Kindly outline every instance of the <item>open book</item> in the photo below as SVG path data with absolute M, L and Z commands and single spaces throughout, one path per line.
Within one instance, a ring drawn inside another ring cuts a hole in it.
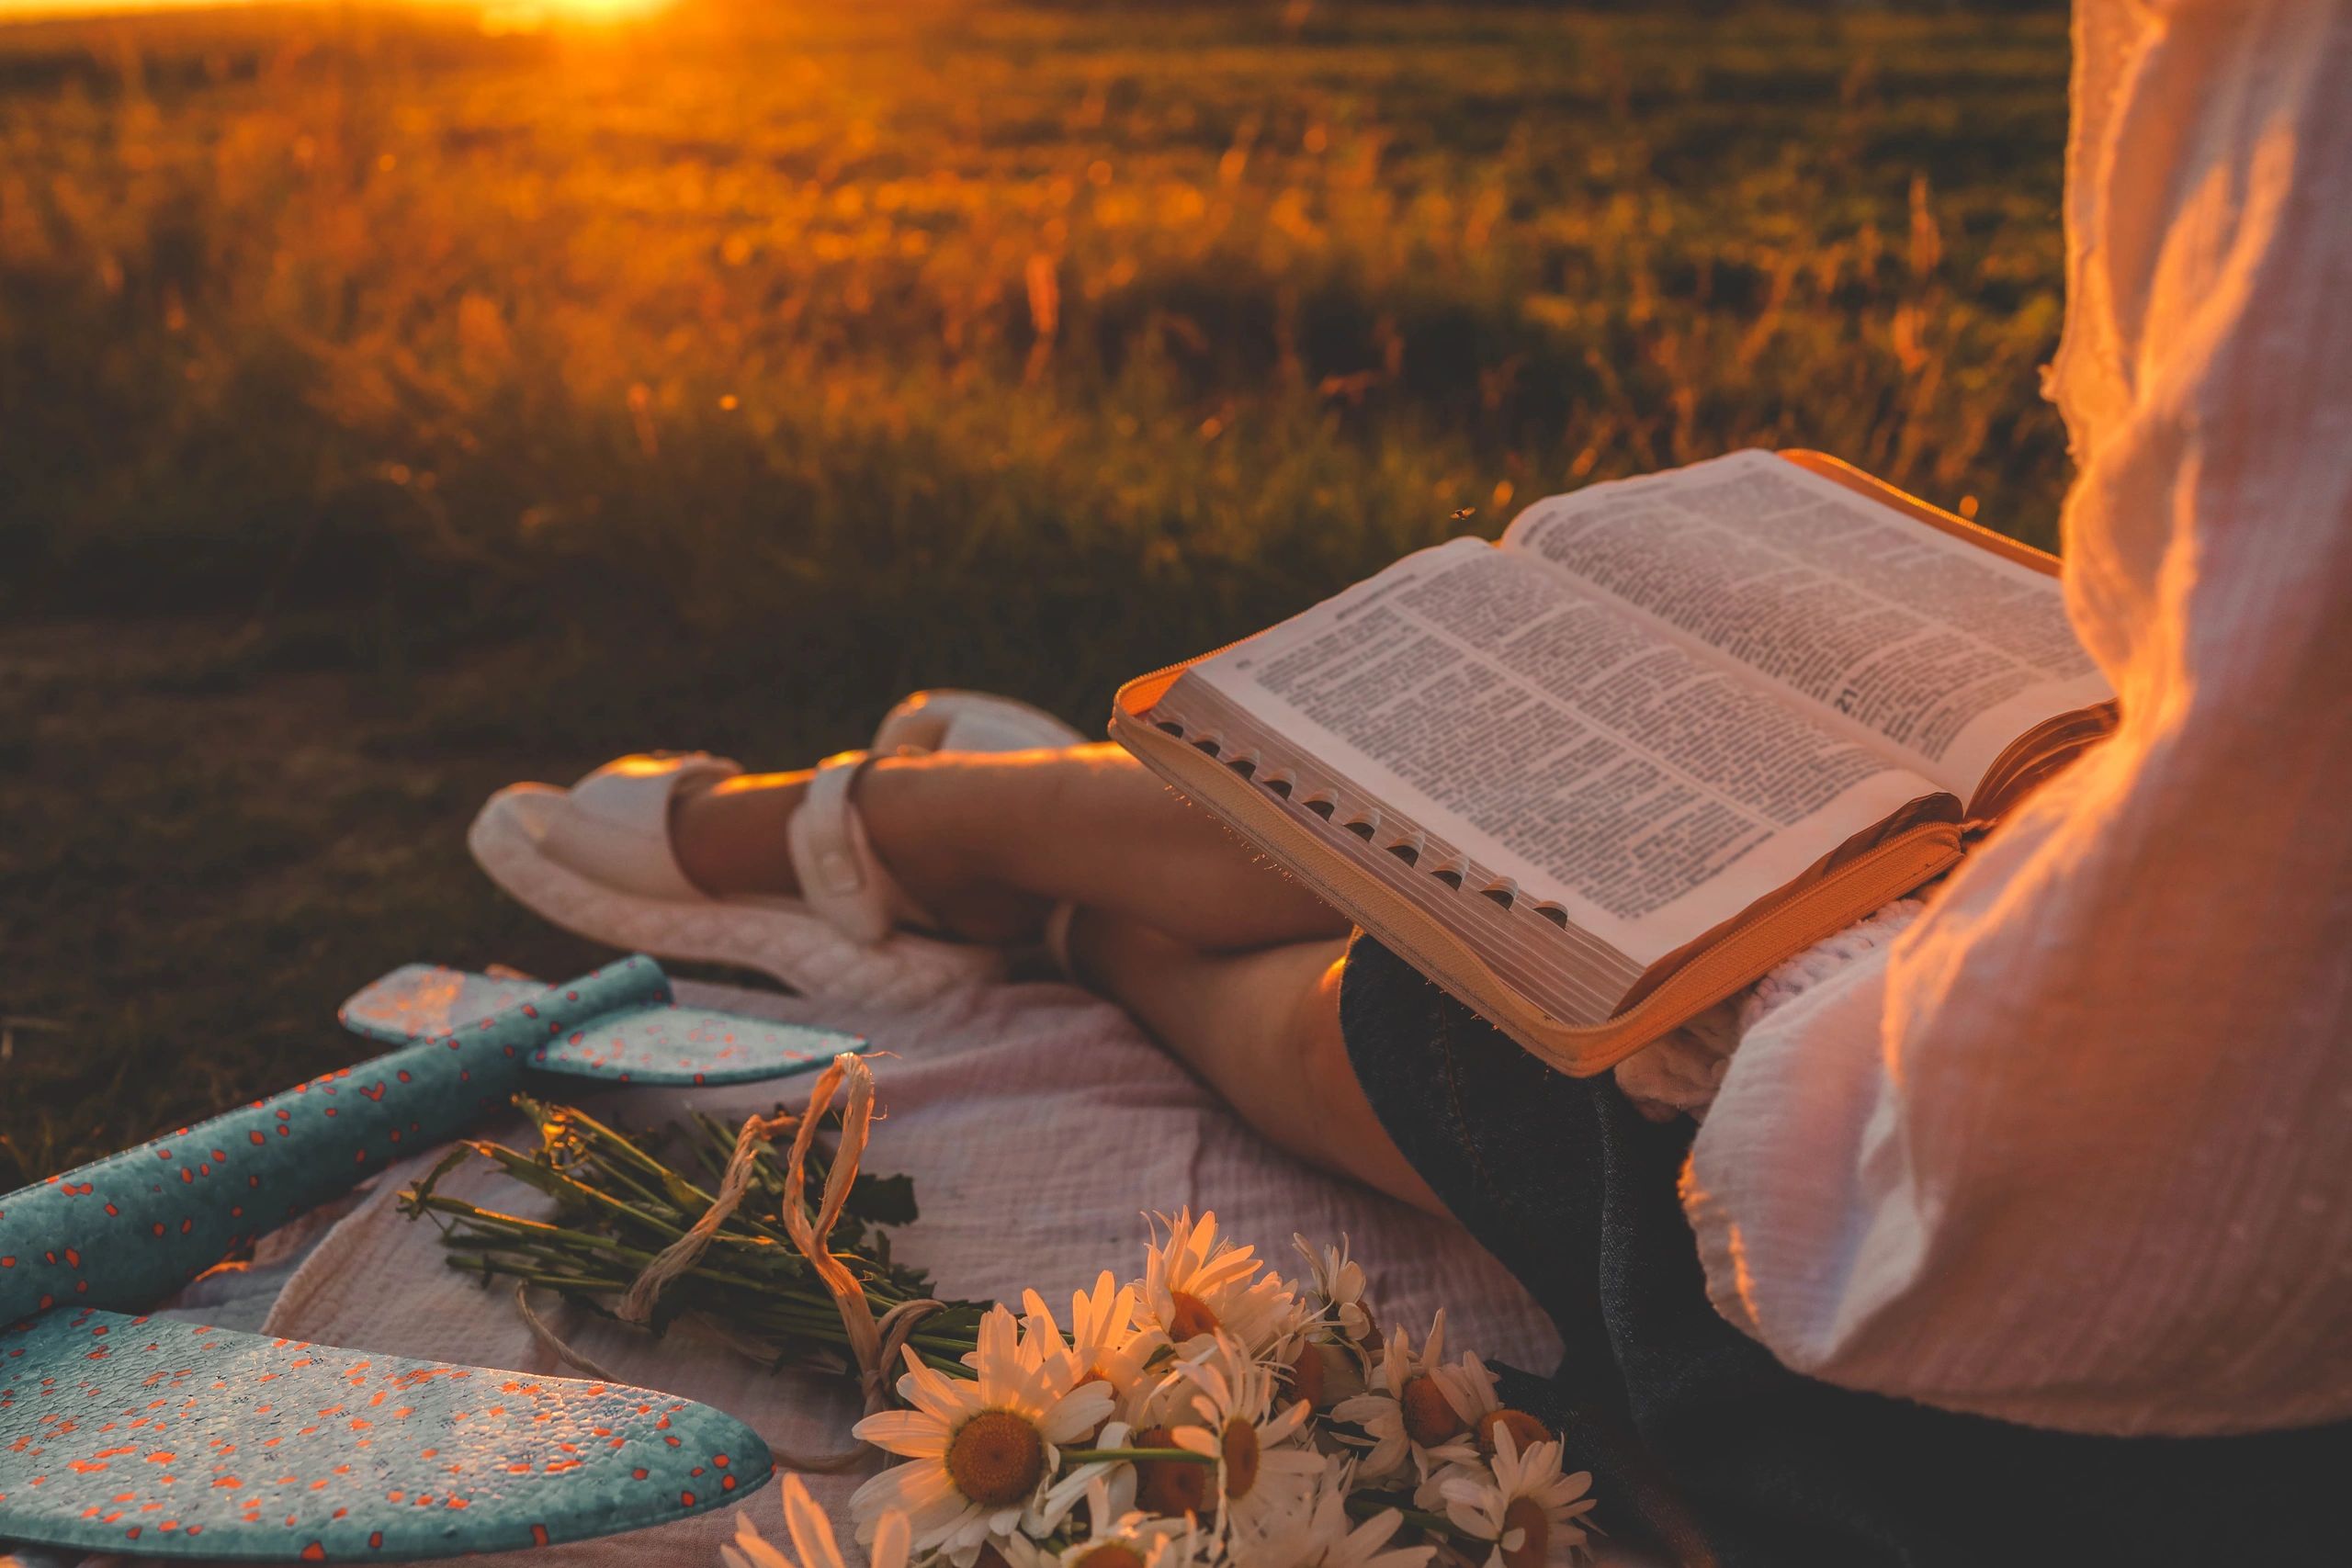
M 1254 637 L 1122 688 L 1112 734 L 1364 928 L 1531 1049 L 1569 1073 L 1595 1073 L 1754 980 L 1776 963 L 1950 868 L 1969 837 L 2113 727 L 2112 692 L 2071 633 L 2052 558 L 1931 508 L 1818 454 L 1742 452 L 1656 476 L 1597 485 L 1529 507 L 1496 545 L 1467 537 L 1426 549 Z

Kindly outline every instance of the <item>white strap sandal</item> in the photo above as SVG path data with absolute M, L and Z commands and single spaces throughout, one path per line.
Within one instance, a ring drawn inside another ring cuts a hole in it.
M 554 924 L 617 949 L 756 971 L 812 997 L 848 998 L 883 1008 L 915 1007 L 937 996 L 993 979 L 1002 971 L 1003 955 L 991 949 L 902 934 L 871 946 L 849 941 L 800 898 L 757 897 L 711 897 L 687 881 L 669 846 L 670 801 L 678 788 L 700 775 L 730 776 L 741 770 L 726 760 L 695 755 L 625 757 L 596 771 L 569 791 L 537 783 L 509 786 L 488 800 L 469 830 L 468 845 L 478 863 L 504 892 Z
M 932 924 L 876 858 L 850 795 L 864 753 L 827 760 L 789 828 L 790 844 L 808 897 L 709 897 L 687 880 L 669 844 L 669 815 L 674 792 L 692 782 L 734 776 L 741 765 L 706 753 L 653 753 L 617 758 L 565 790 L 540 784 L 513 784 L 487 801 L 468 833 L 469 848 L 493 883 L 542 917 L 592 940 L 659 956 L 719 964 L 766 973 L 807 995 L 847 998 L 886 1006 L 910 1005 L 1000 975 L 1004 955 L 992 948 L 932 939 L 901 928 Z M 1043 711 L 984 693 L 920 693 L 894 707 L 876 737 L 876 751 L 1020 750 L 1078 744 L 1083 738 Z
M 848 939 L 864 943 L 878 942 L 896 929 L 935 930 L 939 923 L 905 891 L 876 854 L 851 792 L 873 757 L 947 751 L 1010 752 L 1081 745 L 1081 734 L 1047 712 L 1016 700 L 985 693 L 944 689 L 915 693 L 894 706 L 878 726 L 872 750 L 845 752 L 820 761 L 802 803 L 787 825 L 789 852 L 804 899 Z M 1048 919 L 1048 931 L 1067 925 L 1068 915 L 1058 908 Z
M 995 694 L 957 689 L 933 689 L 914 694 L 895 705 L 878 728 L 872 750 L 877 754 L 901 754 L 910 751 L 978 750 L 1002 753 L 1027 750 L 1063 749 L 1084 744 L 1086 737 L 1051 714 L 1026 703 Z M 1050 909 L 1041 935 L 1042 945 L 1054 968 L 1065 980 L 1079 981 L 1070 957 L 1069 931 L 1076 906 L 1065 901 Z M 931 924 L 919 917 L 912 923 Z
M 876 944 L 901 927 L 933 929 L 939 923 L 917 905 L 876 856 L 851 792 L 874 754 L 851 750 L 820 762 L 802 801 L 787 823 L 787 844 L 803 900 L 845 938 L 863 944 Z
M 871 750 L 876 755 L 944 751 L 1008 752 L 1078 746 L 1086 742 L 1083 735 L 1051 714 L 1031 705 L 997 694 L 953 689 L 934 689 L 915 693 L 896 705 L 879 724 Z
M 705 753 L 656 753 L 624 756 L 593 772 L 566 792 L 528 784 L 515 787 L 547 797 L 540 837 L 546 852 L 575 870 L 621 890 L 668 901 L 689 901 L 707 897 L 687 879 L 673 852 L 668 826 L 673 800 L 680 787 L 707 779 L 713 783 L 741 774 L 741 764 Z

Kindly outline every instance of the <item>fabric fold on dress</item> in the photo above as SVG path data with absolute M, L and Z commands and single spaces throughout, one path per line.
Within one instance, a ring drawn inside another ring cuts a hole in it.
M 2067 420 L 2080 470 L 2063 515 L 2069 614 L 2121 699 L 2121 728 L 1997 830 L 1897 941 L 1756 1023 L 1732 1057 L 1686 1168 L 1683 1193 L 1717 1308 L 1794 1370 L 1845 1385 L 2045 1427 L 2120 1434 L 2233 1434 L 2352 1417 L 2352 6 L 2323 0 L 2081 0 L 2067 173 L 2068 321 L 2049 389 Z

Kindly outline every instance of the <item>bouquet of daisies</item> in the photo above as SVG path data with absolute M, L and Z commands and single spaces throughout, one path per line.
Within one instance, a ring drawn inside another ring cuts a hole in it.
M 1365 1275 L 1342 1247 L 1317 1249 L 1299 1238 L 1306 1275 L 1286 1281 L 1204 1215 L 1178 1215 L 1149 1247 L 1142 1279 L 1121 1285 L 1110 1271 L 1071 1298 L 1066 1321 L 1037 1292 L 987 1311 L 960 1365 L 910 1354 L 896 1387 L 904 1406 L 867 1416 L 854 1431 L 894 1461 L 855 1492 L 850 1512 L 875 1568 L 1566 1568 L 1587 1542 L 1589 1474 L 1563 1472 L 1561 1443 L 1534 1416 L 1499 1404 L 1495 1378 L 1475 1353 L 1448 1354 L 1442 1312 L 1424 1337 L 1380 1322 L 1364 1298 Z M 796 1478 L 786 1478 L 784 1506 L 799 1568 L 845 1568 L 831 1529 Z M 745 1518 L 729 1568 L 797 1568 Z
M 923 1273 L 894 1259 L 889 1227 L 915 1217 L 910 1183 L 859 1170 L 874 1106 L 870 1068 L 853 1055 L 820 1077 L 804 1114 L 752 1119 L 736 1134 L 706 1118 L 662 1137 L 633 1138 L 575 1109 L 518 1101 L 542 1134 L 538 1152 L 462 1145 L 402 1196 L 409 1213 L 441 1224 L 453 1268 L 511 1283 L 534 1331 L 571 1365 L 608 1379 L 528 1313 L 527 1293 L 542 1290 L 651 1334 L 693 1325 L 760 1363 L 836 1368 L 860 1379 L 874 1410 L 854 1432 L 893 1461 L 852 1497 L 856 1535 L 876 1568 L 1568 1568 L 1589 1539 L 1589 1474 L 1563 1472 L 1561 1444 L 1535 1416 L 1500 1404 L 1496 1379 L 1475 1353 L 1449 1354 L 1442 1312 L 1422 1337 L 1377 1320 L 1348 1249 L 1297 1244 L 1306 1272 L 1288 1281 L 1219 1233 L 1214 1214 L 1178 1214 L 1148 1246 L 1142 1277 L 1122 1285 L 1109 1270 L 1070 1300 L 1066 1321 L 1034 1290 L 1012 1307 L 936 1300 Z M 551 1220 L 501 1213 L 436 1190 L 448 1169 L 478 1156 L 554 1201 Z M 846 1568 L 830 1526 L 796 1478 L 786 1478 L 784 1504 L 800 1568 Z M 728 1568 L 797 1568 L 744 1518 Z M 797 1134 L 786 1155 L 769 1142 L 787 1126 Z

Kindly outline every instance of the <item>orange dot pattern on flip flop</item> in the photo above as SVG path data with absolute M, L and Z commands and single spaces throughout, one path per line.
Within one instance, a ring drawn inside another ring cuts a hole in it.
M 431 1149 L 487 1113 L 502 1111 L 523 1083 L 533 1052 L 607 1015 L 634 1011 L 669 1000 L 668 980 L 649 958 L 634 957 L 365 1064 L 334 1069 L 291 1089 L 0 1199 L 0 1324 L 64 1305 L 139 1311 L 153 1305 L 239 1247 L 403 1156 Z
M 51 1314 L 0 1331 L 0 1526 L 10 1538 L 94 1552 L 277 1561 L 391 1561 L 545 1545 L 633 1529 L 734 1501 L 769 1479 L 770 1452 L 748 1427 L 713 1409 L 642 1389 L 433 1363 L 87 1309 Z
M 642 1029 L 626 1021 L 668 1010 L 668 980 L 650 959 L 635 957 L 434 1031 L 375 1061 L 333 1070 L 286 1091 L 0 1199 L 0 1537 L 112 1553 L 306 1560 L 432 1556 L 573 1540 L 640 1526 L 717 1503 L 768 1473 L 767 1451 L 745 1427 L 715 1411 L 642 1393 L 334 1350 L 119 1315 L 159 1302 L 240 1246 L 404 1156 L 425 1152 L 507 1102 L 538 1058 L 577 1039 L 604 1041 L 602 1077 L 629 1076 L 628 1040 L 726 1051 L 765 1024 L 701 1013 Z

